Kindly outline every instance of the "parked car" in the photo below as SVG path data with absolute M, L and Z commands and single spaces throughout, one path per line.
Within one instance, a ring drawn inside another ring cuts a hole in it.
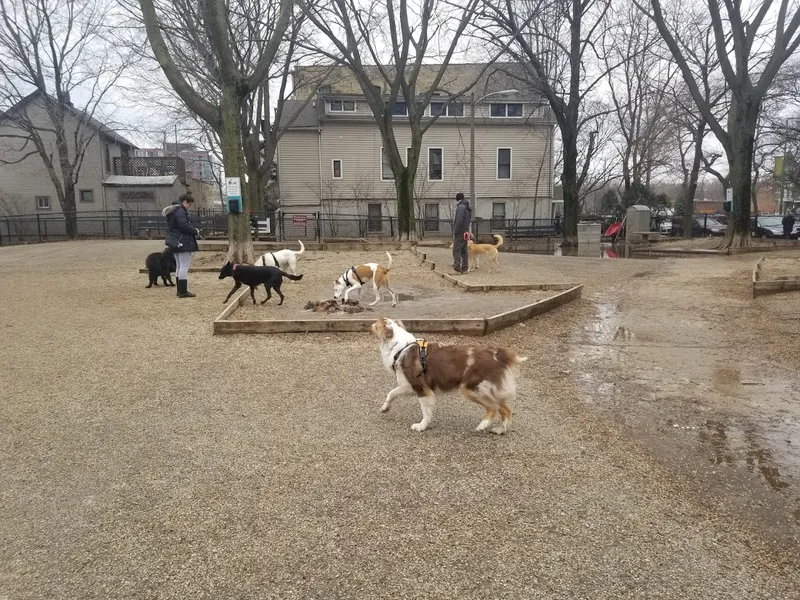
M 764 237 L 768 238 L 779 237 L 783 237 L 782 216 L 758 216 L 755 220 L 753 232 L 753 237 Z M 796 222 L 793 230 L 789 237 L 796 240 L 800 234 L 800 223 Z
M 671 235 L 672 230 L 673 226 L 672 220 L 664 220 L 659 224 L 658 229 L 659 233 L 666 235 Z
M 711 236 L 724 236 L 726 232 L 727 227 L 714 218 L 709 216 L 697 216 L 693 218 L 692 237 Z M 683 236 L 683 219 L 677 218 L 673 221 L 671 231 L 673 236 Z

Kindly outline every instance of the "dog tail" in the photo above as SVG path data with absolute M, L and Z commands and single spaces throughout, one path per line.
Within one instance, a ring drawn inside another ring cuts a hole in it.
M 291 280 L 297 281 L 301 280 L 303 276 L 302 274 L 298 275 L 294 275 L 281 271 L 280 270 L 281 275 Z
M 503 238 L 500 234 L 496 234 L 492 237 L 494 237 L 496 241 L 496 243 L 495 247 L 500 248 L 503 244 Z
M 392 258 L 391 254 L 387 251 L 386 252 L 388 259 L 387 271 L 389 271 L 391 269 L 392 263 Z
M 302 240 L 298 240 L 301 248 L 300 251 L 295 254 L 300 255 L 304 253 L 305 252 L 305 248 L 303 243 Z

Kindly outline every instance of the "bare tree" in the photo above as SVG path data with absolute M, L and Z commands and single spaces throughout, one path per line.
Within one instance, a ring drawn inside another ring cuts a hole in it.
M 622 182 L 625 193 L 629 191 L 632 185 L 650 185 L 655 171 L 666 166 L 673 152 L 674 110 L 668 94 L 676 72 L 670 61 L 663 60 L 658 52 L 659 34 L 649 20 L 641 18 L 641 14 L 632 2 L 621 2 L 614 11 L 614 33 L 605 40 L 608 46 L 603 55 L 613 107 L 617 136 L 614 142 L 622 169 Z
M 598 105 L 588 102 L 607 73 L 601 68 L 595 68 L 601 43 L 608 30 L 607 15 L 612 0 L 486 0 L 482 14 L 491 25 L 486 25 L 486 31 L 495 42 L 506 45 L 550 106 L 561 134 L 562 158 L 562 179 L 564 198 L 564 224 L 562 245 L 571 246 L 577 245 L 577 224 L 580 207 L 580 191 L 589 176 L 591 162 L 597 149 L 596 142 L 597 133 L 596 118 L 608 112 L 607 107 L 594 112 Z M 583 163 L 579 170 L 579 139 L 583 129 L 590 131 L 583 155 Z
M 26 237 L 32 234 L 34 222 L 30 217 L 26 218 L 26 212 L 24 198 L 17 194 L 9 194 L 0 189 L 0 217 L 4 217 L 8 235 L 14 235 L 20 242 L 24 242 Z
M 677 128 L 674 133 L 678 147 L 679 169 L 682 180 L 677 206 L 683 214 L 683 236 L 691 239 L 695 197 L 704 161 L 704 144 L 708 128 L 706 117 L 697 106 L 683 78 L 673 84 L 671 91 Z M 719 61 L 716 55 L 713 26 L 707 15 L 695 14 L 687 18 L 685 14 L 675 26 L 681 33 L 677 40 L 696 81 L 705 103 L 714 114 L 721 118 L 726 110 L 727 85 L 719 69 Z M 724 188 L 728 188 L 727 177 L 719 174 Z
M 219 140 L 226 177 L 241 177 L 244 210 L 238 216 L 231 214 L 228 221 L 229 241 L 228 260 L 253 263 L 254 256 L 247 209 L 251 204 L 246 185 L 245 132 L 261 131 L 262 123 L 255 123 L 255 116 L 263 116 L 264 96 L 263 87 L 274 67 L 292 21 L 293 1 L 265 2 L 258 0 L 239 0 L 229 3 L 224 0 L 206 0 L 199 4 L 185 0 L 138 0 L 148 40 L 158 63 L 175 92 L 191 111 L 211 127 Z M 248 152 L 252 152 L 253 141 L 248 138 Z M 261 168 L 260 156 L 256 161 Z
M 650 0 L 651 11 L 640 7 L 656 24 L 679 68 L 696 104 L 725 151 L 728 161 L 730 182 L 733 190 L 733 205 L 725 242 L 726 246 L 748 244 L 752 186 L 752 169 L 756 127 L 764 98 L 783 65 L 799 45 L 800 10 L 788 0 L 781 0 L 776 11 L 771 0 L 762 0 L 751 5 L 752 10 L 743 13 L 741 2 L 713 0 L 706 0 L 713 28 L 716 53 L 724 77 L 730 90 L 730 101 L 726 125 L 715 113 L 704 96 L 679 40 L 680 36 L 664 12 L 660 0 Z M 689 9 L 683 4 L 676 4 L 683 15 Z
M 308 11 L 309 18 L 335 48 L 335 53 L 317 48 L 334 61 L 340 61 L 352 72 L 372 113 L 382 137 L 385 154 L 393 173 L 397 199 L 399 234 L 410 236 L 414 225 L 414 210 L 413 195 L 423 135 L 440 115 L 432 115 L 427 119 L 429 103 L 435 93 L 444 93 L 451 103 L 474 87 L 483 74 L 483 69 L 466 80 L 453 78 L 448 68 L 467 28 L 473 20 L 478 0 L 466 0 L 461 7 L 446 0 L 420 0 L 412 5 L 403 0 L 397 5 L 391 0 L 370 0 L 367 4 L 354 0 L 335 0 L 312 7 L 307 0 L 298 0 Z M 395 122 L 411 128 L 407 165 L 404 160 L 405 148 L 399 147 L 395 135 Z
M 35 156 L 40 158 L 55 189 L 66 223 L 66 235 L 73 239 L 77 234 L 76 189 L 88 148 L 104 129 L 95 119 L 108 92 L 129 62 L 127 58 L 106 41 L 105 30 L 110 11 L 93 0 L 0 0 L 0 113 L 6 126 L 0 136 L 0 165 L 17 164 Z

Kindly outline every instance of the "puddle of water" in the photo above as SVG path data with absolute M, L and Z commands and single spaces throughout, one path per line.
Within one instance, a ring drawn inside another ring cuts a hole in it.
M 580 245 L 576 247 L 563 248 L 559 245 L 555 243 L 544 244 L 528 249 L 524 249 L 514 250 L 515 253 L 528 254 L 535 254 L 555 256 L 572 256 L 615 259 L 624 257 L 624 246 L 607 243 L 599 244 Z
M 764 481 L 773 491 L 780 492 L 788 488 L 789 484 L 785 477 L 781 474 L 780 468 L 765 440 L 753 428 L 742 428 L 730 423 L 724 423 L 720 421 L 708 420 L 698 432 L 698 438 L 702 444 L 709 448 L 712 455 L 708 460 L 713 464 L 723 464 L 744 466 L 751 472 L 760 474 Z
M 571 362 L 578 369 L 577 378 L 586 402 L 617 412 L 622 417 L 636 399 L 646 413 L 640 416 L 674 424 L 673 419 L 692 413 L 691 405 L 696 404 L 708 414 L 746 414 L 737 422 L 724 415 L 678 429 L 691 430 L 694 449 L 701 458 L 713 464 L 741 468 L 757 475 L 764 485 L 772 491 L 785 495 L 795 488 L 800 467 L 800 415 L 792 401 L 796 394 L 796 385 L 784 373 L 766 372 L 763 364 L 733 357 L 727 347 L 712 347 L 705 336 L 696 337 L 696 332 L 708 327 L 706 322 L 684 322 L 684 318 L 670 321 L 669 327 L 659 328 L 657 323 L 636 320 L 636 312 L 627 319 L 622 305 L 602 295 L 595 297 L 596 317 L 574 335 Z

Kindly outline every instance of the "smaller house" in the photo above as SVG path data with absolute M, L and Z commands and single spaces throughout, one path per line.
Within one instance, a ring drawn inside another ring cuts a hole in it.
M 78 214 L 121 209 L 140 212 L 159 210 L 185 191 L 185 166 L 182 159 L 174 157 L 135 157 L 137 147 L 132 142 L 78 109 L 72 109 L 65 123 L 70 156 L 74 160 L 78 148 L 85 147 L 76 182 L 76 209 Z M 49 99 L 37 90 L 0 115 L 0 197 L 3 201 L 0 208 L 8 214 L 30 214 L 57 215 L 62 213 L 56 188 L 41 156 L 32 150 L 32 143 L 25 140 L 26 133 L 22 124 L 35 130 L 49 153 L 58 157 L 55 134 L 45 104 Z M 56 174 L 60 179 L 61 173 L 56 168 Z

